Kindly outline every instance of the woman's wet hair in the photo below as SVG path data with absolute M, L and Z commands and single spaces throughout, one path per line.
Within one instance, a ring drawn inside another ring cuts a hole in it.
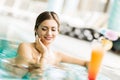
M 58 30 L 59 32 L 59 28 L 60 24 L 58 16 L 55 12 L 51 11 L 44 11 L 46 12 L 41 12 L 43 13 L 39 14 L 36 20 L 35 27 L 34 26 L 35 33 L 35 37 L 37 35 L 36 31 L 41 23 L 46 20 L 48 20 L 52 19 L 56 21 L 58 25 Z

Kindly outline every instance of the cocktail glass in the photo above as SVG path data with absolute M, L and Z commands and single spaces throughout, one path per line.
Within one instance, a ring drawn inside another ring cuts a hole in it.
M 88 80 L 96 80 L 98 74 L 100 69 L 101 64 L 104 54 L 104 48 L 103 48 L 101 43 L 97 42 L 93 43 L 94 45 L 92 47 L 91 58 L 88 70 Z

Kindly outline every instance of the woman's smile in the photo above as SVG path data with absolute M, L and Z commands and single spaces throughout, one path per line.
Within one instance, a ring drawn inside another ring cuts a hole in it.
M 44 37 L 46 41 L 47 39 L 48 41 L 52 40 L 53 37 L 51 36 L 46 36 Z

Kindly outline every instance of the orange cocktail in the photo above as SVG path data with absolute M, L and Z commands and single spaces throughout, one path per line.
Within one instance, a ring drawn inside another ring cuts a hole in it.
M 88 79 L 91 80 L 96 80 L 97 75 L 99 71 L 102 60 L 104 53 L 104 49 L 100 46 L 94 46 L 93 50 L 92 48 L 91 60 L 89 65 L 88 74 Z

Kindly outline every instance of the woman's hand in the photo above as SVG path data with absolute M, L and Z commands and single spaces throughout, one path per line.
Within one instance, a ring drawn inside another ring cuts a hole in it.
M 40 38 L 36 37 L 36 45 L 35 45 L 37 50 L 40 51 L 38 52 L 42 54 L 40 60 L 40 64 L 35 64 L 34 67 L 36 66 L 37 67 L 38 66 L 39 68 L 39 65 L 42 71 L 42 67 L 43 69 L 46 62 L 46 58 L 45 58 L 48 53 L 48 50 L 46 46 L 41 42 Z
M 41 41 L 39 37 L 36 37 L 36 45 L 35 45 L 37 50 L 44 55 L 45 54 L 48 52 L 47 48 Z
M 85 61 L 85 65 L 84 65 L 88 70 L 90 62 L 89 61 Z

